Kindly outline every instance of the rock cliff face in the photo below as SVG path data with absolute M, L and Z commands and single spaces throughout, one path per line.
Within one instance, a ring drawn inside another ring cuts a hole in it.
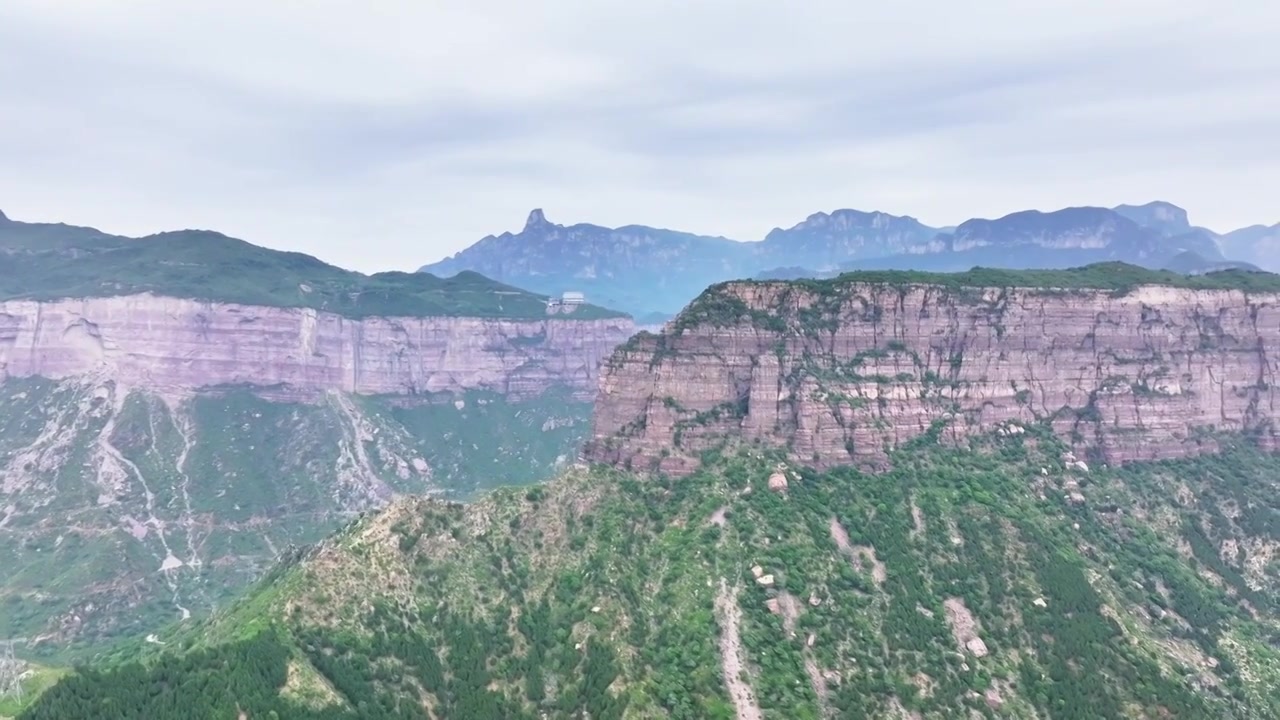
M 166 622 L 203 615 L 260 575 L 285 548 L 318 540 L 361 511 L 380 507 L 395 495 L 433 493 L 463 500 L 495 484 L 520 484 L 543 480 L 571 461 L 585 436 L 600 362 L 634 330 L 630 318 L 582 319 L 559 315 L 533 320 L 463 317 L 346 317 L 310 309 L 207 302 L 148 294 L 73 300 L 0 302 L 0 568 L 1 637 L 37 637 L 39 653 L 141 636 Z
M 1276 425 L 1280 355 L 1280 294 L 1143 286 L 1122 290 L 1073 290 L 1008 287 L 974 288 L 905 283 L 883 284 L 831 281 L 826 283 L 744 282 L 713 287 L 659 334 L 641 334 L 615 352 L 601 380 L 592 439 L 584 452 L 589 460 L 680 475 L 695 469 L 699 452 L 729 437 L 787 446 L 794 459 L 810 465 L 879 464 L 888 449 L 929 432 L 954 443 L 973 433 L 1044 420 L 1097 461 L 1112 463 L 1183 456 L 1214 448 L 1211 429 L 1249 431 L 1268 449 L 1280 446 Z
M 442 391 L 488 390 L 516 399 L 534 396 L 553 384 L 570 386 L 585 400 L 594 394 L 599 361 L 635 330 L 630 318 L 515 320 L 456 317 L 373 317 L 357 320 L 304 308 L 276 308 L 141 295 L 50 302 L 0 301 L 0 378 L 38 376 L 54 379 L 95 373 L 128 387 L 144 387 L 154 391 L 228 385 L 274 386 L 274 394 L 300 398 L 331 390 L 365 394 L 412 394 Z

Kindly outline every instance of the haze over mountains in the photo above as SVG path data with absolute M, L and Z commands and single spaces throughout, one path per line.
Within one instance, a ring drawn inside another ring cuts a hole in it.
M 776 228 L 759 241 L 742 242 L 638 225 L 609 228 L 588 224 L 562 225 L 548 221 L 542 210 L 533 210 L 521 232 L 488 236 L 454 256 L 420 268 L 445 277 L 468 269 L 502 282 L 549 294 L 578 289 L 600 304 L 627 311 L 643 322 L 672 315 L 709 284 L 733 278 L 760 276 L 779 277 L 826 276 L 850 269 L 914 269 L 955 272 L 977 266 L 1008 268 L 1065 268 L 1103 261 L 1121 261 L 1156 269 L 1167 268 L 1186 273 L 1233 267 L 1280 267 L 1280 226 L 1247 228 L 1222 235 L 1190 224 L 1186 210 L 1160 201 L 1139 205 L 1067 208 L 1051 212 L 1023 211 L 992 220 L 971 219 L 953 228 L 933 228 L 912 217 L 845 209 L 816 213 L 788 228 Z
M 305 549 L 288 550 L 263 578 L 213 617 L 174 624 L 67 677 L 22 714 L 22 720 L 98 719 L 104 707 L 147 720 L 210 718 L 357 720 L 657 720 L 940 720 L 1257 719 L 1280 714 L 1280 465 L 1275 360 L 1280 351 L 1280 275 L 1234 271 L 1191 277 L 1110 262 L 1066 271 L 860 272 L 821 282 L 728 282 L 707 289 L 659 333 L 634 335 L 603 362 L 587 459 L 540 486 L 498 489 L 468 504 L 402 497 Z
M 97 658 L 26 711 L 26 718 L 97 718 L 108 704 L 152 720 L 197 717 L 301 718 L 604 717 L 882 717 L 900 707 L 934 718 L 960 707 L 1085 720 L 1066 708 L 1130 706 L 1243 718 L 1274 708 L 1277 571 L 1274 510 L 1278 276 L 1226 268 L 1216 236 L 1191 226 L 1175 207 L 1154 206 L 1027 212 L 938 231 L 910 218 L 852 211 L 818 214 L 753 244 L 641 227 L 556 226 L 535 210 L 524 232 L 481 241 L 499 276 L 507 248 L 528 289 L 465 269 L 446 279 L 427 273 L 360 274 L 202 229 L 128 238 L 70 225 L 0 220 L 0 568 L 0 641 L 14 638 L 30 699 L 75 660 Z M 957 274 L 868 270 L 825 281 L 709 283 L 796 261 L 803 276 L 861 267 L 998 265 L 1011 252 L 1040 263 L 1078 264 L 1101 258 L 1185 265 L 1181 275 L 1112 261 L 1067 271 L 981 270 Z M 605 306 L 548 303 L 571 280 L 597 302 L 612 296 L 683 309 L 659 334 L 637 333 L 633 319 Z M 1173 540 L 1131 550 L 1144 520 L 1115 513 L 1117 493 L 1161 519 Z M 1083 659 L 1110 668 L 1103 687 L 1075 667 Z M 1226 450 L 1230 453 L 1167 468 L 1151 463 Z M 1142 647 L 1112 646 L 1122 626 Z M 0 687 L 0 718 L 16 706 Z M 1093 573 L 1112 578 L 1078 593 Z M 1046 550 L 1087 542 L 1061 558 Z M 1267 243 L 1266 229 L 1240 242 Z

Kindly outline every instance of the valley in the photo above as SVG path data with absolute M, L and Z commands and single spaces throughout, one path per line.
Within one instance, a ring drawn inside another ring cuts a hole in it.
M 0 1 L 0 720 L 1280 720 L 1280 227 L 1274 185 L 1280 174 L 1280 53 L 1272 51 L 1280 8 L 1268 3 L 761 3 L 81 3 Z
M 538 482 L 573 463 L 588 430 L 598 364 L 634 327 L 631 318 L 587 304 L 550 314 L 544 298 L 472 275 L 447 281 L 424 275 L 361 276 L 300 255 L 265 250 L 215 233 L 187 231 L 139 239 L 110 236 L 89 228 L 5 220 L 0 227 L 0 562 L 8 570 L 0 583 L 0 640 L 14 639 L 17 656 L 64 666 L 123 639 L 143 639 L 170 622 L 194 621 L 217 611 L 289 552 L 322 539 L 347 522 L 406 493 L 467 500 L 494 486 Z
M 590 405 L 575 399 L 571 388 L 554 389 L 520 402 L 483 390 L 415 397 L 355 396 L 335 391 L 311 402 L 270 400 L 244 388 L 166 396 L 110 383 L 10 379 L 0 386 L 0 455 L 3 459 L 4 507 L 0 519 L 0 556 L 9 571 L 0 593 L 0 636 L 30 638 L 18 648 L 29 657 L 61 657 L 122 637 L 140 637 L 170 622 L 215 612 L 292 548 L 316 542 L 355 517 L 407 492 L 466 500 L 494 486 L 537 482 L 572 463 L 588 428 Z

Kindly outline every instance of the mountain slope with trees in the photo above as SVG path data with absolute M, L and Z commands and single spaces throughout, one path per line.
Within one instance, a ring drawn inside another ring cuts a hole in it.
M 1279 566 L 1271 559 L 1280 543 L 1280 458 L 1255 450 L 1246 439 L 1220 437 L 1224 452 L 1191 460 L 1085 469 L 1044 426 L 1009 426 L 960 448 L 943 447 L 928 436 L 894 453 L 891 471 L 873 476 L 843 467 L 822 473 L 783 464 L 782 455 L 761 447 L 731 446 L 706 454 L 701 471 L 681 480 L 636 476 L 602 468 L 574 471 L 543 487 L 501 490 L 470 506 L 426 500 L 403 500 L 282 565 L 241 602 L 194 631 L 173 632 L 139 662 L 134 647 L 64 680 L 22 716 L 26 720 L 114 717 L 445 718 L 722 718 L 1039 717 L 1256 718 L 1280 714 Z

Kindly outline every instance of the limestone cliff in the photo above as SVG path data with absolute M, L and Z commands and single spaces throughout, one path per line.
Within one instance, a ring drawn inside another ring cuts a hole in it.
M 856 275 L 825 282 L 739 282 L 713 287 L 658 334 L 641 334 L 615 352 L 601 378 L 592 439 L 584 452 L 589 460 L 683 475 L 696 467 L 699 453 L 727 436 L 786 446 L 797 461 L 818 466 L 880 463 L 887 449 L 931 431 L 949 442 L 1011 422 L 1049 421 L 1054 430 L 1103 462 L 1179 457 L 1214 448 L 1211 429 L 1253 432 L 1264 447 L 1280 447 L 1275 421 L 1278 410 L 1277 365 L 1280 361 L 1280 295 L 1268 280 L 1235 284 L 1266 291 L 1234 289 L 1223 279 L 1171 282 L 1185 287 L 1138 284 L 1090 291 L 1071 270 L 1055 273 L 1076 286 L 1021 286 L 1012 281 L 978 288 L 944 275 L 935 283 L 889 273 L 893 281 L 861 282 Z
M 523 484 L 546 479 L 571 461 L 585 437 L 600 361 L 633 331 L 629 318 L 578 319 L 568 314 L 529 319 L 441 316 L 352 318 L 308 308 L 284 308 L 138 294 L 48 302 L 0 300 L 0 568 L 1 636 L 34 638 L 33 654 L 142 636 L 164 623 L 204 615 L 254 579 L 291 545 L 314 542 L 364 510 L 380 507 L 395 495 L 430 493 L 463 500 L 497 484 Z
M 0 378 L 38 376 L 54 379 L 94 373 L 128 387 L 144 387 L 152 390 L 189 389 L 223 385 L 257 385 L 294 398 L 332 390 L 366 394 L 411 394 L 442 391 L 488 390 L 517 399 L 537 394 L 552 385 L 567 385 L 588 400 L 594 392 L 599 361 L 635 330 L 629 317 L 580 320 L 566 317 L 531 320 L 460 317 L 370 317 L 355 319 L 307 308 L 278 308 L 139 295 L 42 302 L 15 300 L 0 302 Z

